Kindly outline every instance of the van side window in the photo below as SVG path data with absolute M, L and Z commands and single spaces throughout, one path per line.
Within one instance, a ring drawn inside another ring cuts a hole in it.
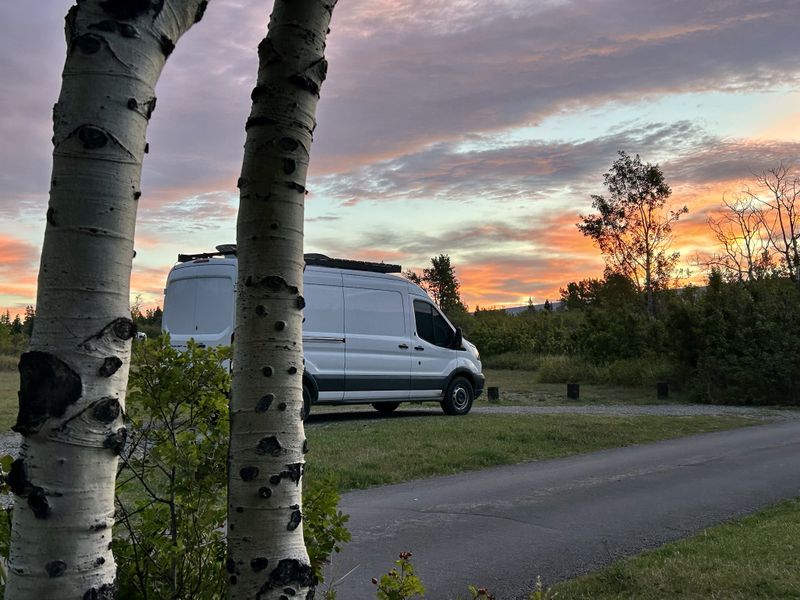
M 341 335 L 344 325 L 343 313 L 344 303 L 341 287 L 315 284 L 305 284 L 304 289 L 306 308 L 304 312 L 304 331 L 310 333 L 331 333 Z
M 403 309 L 403 299 L 400 293 L 396 291 L 353 288 L 344 288 L 345 304 L 345 331 L 349 334 L 358 334 L 392 336 L 404 336 L 406 332 L 405 319 Z
M 420 300 L 414 300 L 415 322 L 418 336 L 432 344 L 443 347 L 447 347 L 452 339 L 453 332 L 451 328 L 443 317 L 435 307 L 428 303 Z

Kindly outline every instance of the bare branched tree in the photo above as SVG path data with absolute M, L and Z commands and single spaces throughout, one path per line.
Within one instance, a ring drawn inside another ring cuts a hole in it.
M 720 251 L 701 258 L 698 262 L 706 267 L 719 269 L 726 278 L 741 281 L 751 281 L 762 278 L 769 273 L 773 265 L 769 231 L 765 225 L 765 215 L 761 204 L 748 195 L 740 194 L 732 199 L 722 198 L 722 212 L 708 217 L 707 223 L 719 245 Z
M 766 170 L 755 176 L 757 188 L 744 190 L 746 196 L 761 205 L 762 223 L 768 234 L 769 244 L 777 255 L 784 273 L 800 285 L 800 175 L 782 163 L 776 167 Z

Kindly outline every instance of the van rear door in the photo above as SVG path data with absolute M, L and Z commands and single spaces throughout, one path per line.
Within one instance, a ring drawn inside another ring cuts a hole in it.
M 233 331 L 234 309 L 234 290 L 236 270 L 234 265 L 207 265 L 188 265 L 176 268 L 170 274 L 165 291 L 163 322 L 163 329 L 170 334 L 172 346 L 183 347 L 191 337 L 199 344 L 209 346 L 230 345 Z

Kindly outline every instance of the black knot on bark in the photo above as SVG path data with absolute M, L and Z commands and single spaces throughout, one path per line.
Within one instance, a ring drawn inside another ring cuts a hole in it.
M 89 125 L 82 125 L 78 130 L 78 138 L 82 143 L 84 148 L 88 150 L 93 150 L 102 148 L 106 146 L 108 142 L 108 135 L 102 130 L 96 127 Z
M 257 305 L 255 309 L 256 314 L 259 316 L 264 316 L 268 313 L 267 312 L 266 308 L 262 305 Z
M 121 414 L 121 407 L 117 398 L 111 397 L 105 397 L 95 403 L 92 409 L 92 416 L 97 420 L 103 423 L 111 423 Z
M 283 448 L 275 436 L 270 436 L 261 439 L 256 448 L 256 452 L 263 455 L 270 455 L 274 457 L 280 456 L 283 452 Z
M 303 296 L 298 296 L 296 300 L 296 304 L 297 308 L 301 310 L 305 308 L 306 304 L 306 302 Z
M 258 475 L 259 471 L 258 467 L 252 466 L 247 466 L 240 469 L 240 476 L 243 481 L 251 481 L 255 479 Z
M 61 560 L 56 560 L 48 562 L 45 566 L 45 569 L 49 577 L 53 578 L 62 576 L 65 573 L 67 566 L 65 562 Z
M 285 321 L 276 321 L 274 325 L 276 331 L 283 331 L 286 327 L 287 325 Z
M 116 337 L 124 341 L 131 339 L 136 335 L 138 329 L 135 323 L 130 318 L 120 317 L 111 322 L 110 326 L 113 333 Z
M 290 516 L 289 521 L 287 525 L 287 530 L 290 531 L 296 530 L 302 521 L 302 514 L 300 510 L 293 510 Z
M 280 404 L 279 402 L 278 409 L 280 411 L 285 411 L 287 407 L 287 405 L 285 402 L 281 402 Z
M 260 487 L 258 491 L 260 497 L 266 499 L 272 496 L 272 491 L 270 488 L 266 487 Z
M 174 50 L 176 44 L 167 36 L 162 34 L 159 41 L 160 48 L 165 57 L 169 57 Z
M 303 440 L 302 449 L 302 453 L 304 454 L 308 453 L 309 449 L 308 442 L 307 438 Z
M 102 377 L 110 377 L 118 371 L 123 365 L 123 361 L 119 357 L 114 356 L 110 357 L 106 357 L 98 371 L 98 375 Z
M 268 64 L 272 64 L 281 60 L 280 54 L 278 53 L 269 37 L 265 37 L 258 45 L 258 55 L 261 62 Z
M 295 151 L 299 147 L 300 143 L 299 141 L 293 138 L 289 137 L 281 137 L 278 142 L 281 150 L 289 152 Z
M 106 437 L 103 444 L 104 448 L 111 450 L 114 455 L 120 455 L 124 449 L 127 438 L 127 430 L 125 427 L 121 427 L 111 434 Z
M 261 589 L 259 593 L 263 594 L 273 589 L 281 589 L 291 584 L 298 588 L 309 587 L 315 585 L 313 571 L 310 565 L 303 563 L 296 559 L 282 559 L 270 574 L 268 580 Z
M 290 189 L 295 191 L 299 193 L 305 194 L 306 190 L 306 188 L 302 185 L 298 183 L 294 182 L 286 182 L 286 186 Z
M 45 519 L 49 517 L 51 513 L 51 508 L 49 504 L 45 490 L 35 485 L 31 490 L 28 496 L 28 505 L 37 519 Z
M 203 17 L 208 5 L 208 0 L 203 0 L 198 6 L 194 19 L 194 23 L 198 23 Z
M 269 562 L 266 557 L 257 557 L 250 560 L 250 564 L 251 568 L 254 572 L 259 572 L 266 568 Z
M 274 395 L 271 394 L 267 394 L 260 399 L 257 404 L 255 408 L 255 412 L 261 413 L 265 412 L 269 409 L 271 405 L 274 400 Z
M 54 355 L 39 351 L 33 351 L 22 354 L 18 368 L 20 372 L 19 411 L 16 424 L 11 429 L 24 435 L 37 432 L 45 421 L 51 417 L 60 417 L 64 415 L 68 406 L 75 403 L 82 395 L 82 382 L 80 377 L 71 367 Z
M 298 370 L 295 366 L 291 366 L 290 368 L 289 366 L 288 373 L 291 375 L 297 374 Z
M 293 173 L 296 169 L 296 163 L 293 159 L 287 158 L 283 158 L 283 169 L 284 173 L 288 175 Z
M 236 564 L 235 560 L 231 557 L 228 557 L 226 561 L 226 571 L 230 574 L 235 574 L 236 572 Z
M 12 462 L 8 475 L 6 476 L 6 480 L 12 493 L 22 497 L 27 496 L 34 487 L 28 479 L 27 467 L 23 459 L 19 458 Z
M 262 368 L 262 374 L 266 377 L 271 377 L 273 374 L 273 368 L 270 366 L 266 366 Z
M 70 47 L 71 50 L 76 48 L 82 52 L 83 54 L 90 55 L 97 53 L 103 45 L 104 41 L 100 36 L 93 34 L 84 34 L 73 38 Z

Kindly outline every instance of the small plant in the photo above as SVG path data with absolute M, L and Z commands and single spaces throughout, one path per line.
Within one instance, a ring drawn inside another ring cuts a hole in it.
M 399 558 L 395 563 L 396 567 L 391 569 L 388 573 L 381 576 L 380 580 L 373 577 L 372 581 L 377 587 L 376 599 L 381 600 L 410 600 L 414 598 L 424 598 L 425 589 L 420 579 L 415 573 L 413 565 L 411 562 L 412 552 L 400 552 Z

